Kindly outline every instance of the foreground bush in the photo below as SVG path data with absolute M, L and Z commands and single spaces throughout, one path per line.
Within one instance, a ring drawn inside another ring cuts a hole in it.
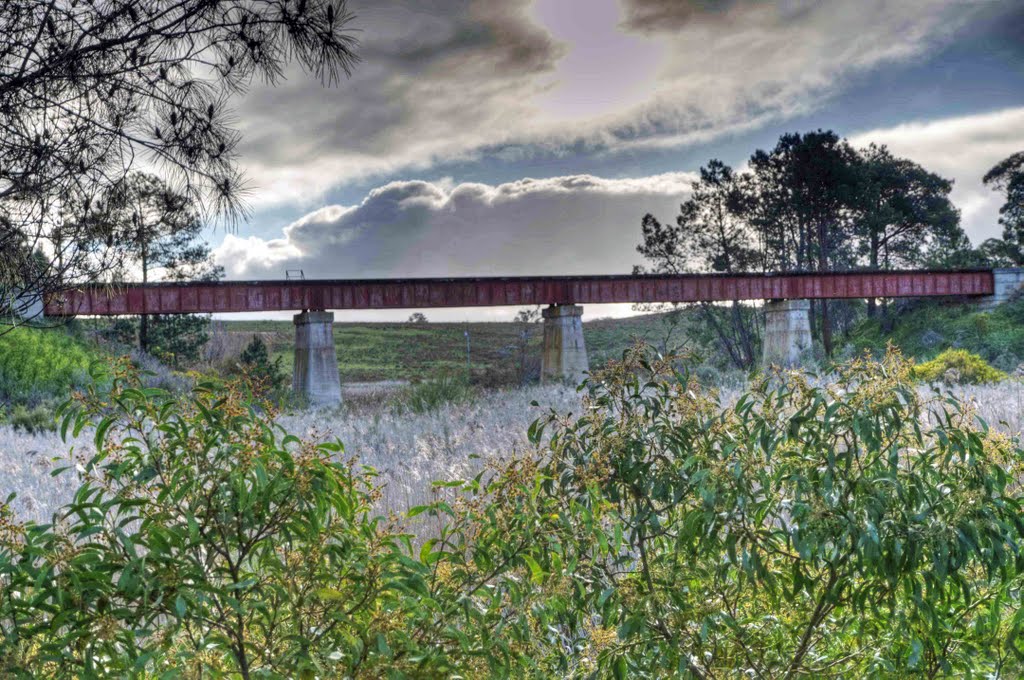
M 272 415 L 234 386 L 203 385 L 185 402 L 120 375 L 109 396 L 92 391 L 68 408 L 64 426 L 77 430 L 93 420 L 98 454 L 83 463 L 84 485 L 52 525 L 19 525 L 0 508 L 0 674 L 18 677 L 691 677 L 1015 677 L 1021 674 L 1022 479 L 1024 455 L 1017 442 L 990 429 L 952 399 L 925 400 L 914 387 L 910 364 L 891 353 L 883 363 L 855 362 L 844 367 L 833 385 L 814 386 L 798 375 L 759 384 L 727 406 L 673 364 L 636 352 L 596 374 L 580 418 L 555 414 L 530 428 L 536 454 L 491 467 L 473 481 L 435 485 L 436 501 L 411 510 L 402 522 L 421 531 L 417 539 L 373 513 L 373 472 L 337 461 L 341 444 L 299 441 L 272 425 Z
M 668 362 L 649 362 L 637 354 L 594 380 L 601 381 L 582 419 L 557 427 L 550 449 L 551 461 L 541 472 L 546 493 L 561 504 L 559 551 L 551 554 L 543 582 L 568 581 L 550 607 L 560 610 L 571 652 L 563 655 L 565 668 L 584 667 L 620 677 L 936 677 L 1016 677 L 1021 673 L 1020 606 L 1022 452 L 1018 445 L 979 422 L 953 401 L 924 402 L 912 385 L 909 364 L 891 353 L 882 365 L 858 361 L 844 367 L 835 385 L 815 388 L 796 375 L 780 385 L 764 382 L 726 408 L 686 375 L 673 374 Z
M 964 349 L 955 349 L 951 348 L 944 351 L 932 360 L 918 365 L 913 368 L 913 375 L 916 379 L 930 383 L 942 382 L 948 384 L 968 384 L 975 385 L 999 382 L 1007 377 L 1005 373 L 989 365 L 983 358 Z
M 380 677 L 388 673 L 437 677 L 465 667 L 488 668 L 482 642 L 502 618 L 486 602 L 508 603 L 508 589 L 490 589 L 494 576 L 504 576 L 511 561 L 494 556 L 491 577 L 447 568 L 442 579 L 429 549 L 415 560 L 409 537 L 373 514 L 373 472 L 336 460 L 341 444 L 301 442 L 276 428 L 265 405 L 258 409 L 237 386 L 199 385 L 190 399 L 178 401 L 166 392 L 141 387 L 134 375 L 118 374 L 109 395 L 91 391 L 66 407 L 62 427 L 75 433 L 94 424 L 96 455 L 80 463 L 84 483 L 52 525 L 19 525 L 0 507 L 0 671 L 4 677 L 351 677 Z M 480 539 L 467 554 L 488 546 Z

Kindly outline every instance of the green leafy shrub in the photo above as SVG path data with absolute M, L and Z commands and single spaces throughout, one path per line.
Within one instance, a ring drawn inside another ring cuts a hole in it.
M 941 382 L 949 384 L 987 384 L 1001 381 L 1008 375 L 989 365 L 983 358 L 964 349 L 951 349 L 942 352 L 934 359 L 918 365 L 913 368 L 913 377 L 921 381 L 930 383 Z
M 274 361 L 270 359 L 268 348 L 260 336 L 255 335 L 239 356 L 239 366 L 244 374 L 251 382 L 255 391 L 262 395 L 280 395 L 287 385 L 288 377 L 281 365 L 282 359 L 279 355 Z
M 591 379 L 596 391 L 577 421 L 549 420 L 554 431 L 537 479 L 556 510 L 558 528 L 543 530 L 534 580 L 545 589 L 542 623 L 558 626 L 561 644 L 547 646 L 552 667 L 589 677 L 1018 677 L 1021 673 L 1021 567 L 1024 454 L 1018 443 L 975 421 L 952 399 L 925 400 L 913 386 L 910 363 L 891 353 L 881 365 L 860 360 L 843 366 L 835 385 L 817 387 L 795 374 L 778 383 L 764 381 L 729 406 L 668 363 L 633 354 Z M 538 423 L 531 432 L 538 444 L 545 424 Z
M 24 404 L 17 404 L 12 408 L 7 422 L 16 430 L 22 430 L 31 434 L 54 431 L 57 429 L 56 421 L 53 407 L 49 404 L 41 403 L 29 408 Z
M 518 657 L 504 628 L 517 618 L 502 609 L 517 604 L 502 582 L 529 535 L 517 516 L 501 524 L 490 510 L 482 514 L 490 527 L 476 530 L 469 545 L 470 526 L 482 526 L 475 512 L 460 512 L 457 527 L 416 553 L 408 536 L 374 513 L 374 471 L 336 459 L 343 451 L 340 442 L 303 442 L 272 424 L 274 415 L 270 404 L 256 404 L 240 384 L 201 384 L 186 398 L 144 386 L 132 372 L 119 370 L 108 393 L 92 388 L 62 408 L 62 434 L 93 427 L 96 455 L 80 463 L 83 484 L 50 525 L 15 523 L 6 504 L 0 504 L 0 675 L 4 677 L 449 677 L 491 675 L 487 670 Z M 517 526 L 519 542 L 509 545 L 504 529 Z M 515 511 L 513 499 L 501 511 Z
M 923 301 L 900 305 L 900 309 L 889 312 L 891 329 L 886 331 L 883 319 L 866 319 L 852 329 L 849 339 L 852 354 L 856 355 L 867 349 L 880 358 L 890 342 L 898 346 L 907 355 L 920 360 L 932 360 L 941 349 L 952 346 L 965 349 L 994 364 L 1001 356 L 1005 365 L 1024 358 L 1024 295 L 989 309 L 982 309 L 972 304 L 954 305 Z
M 198 314 L 172 314 L 168 315 L 150 315 L 148 329 L 148 340 L 147 351 L 172 366 L 179 369 L 198 362 L 203 348 L 209 340 L 210 316 Z
M 137 344 L 138 328 L 138 320 L 135 318 L 118 317 L 107 322 L 99 333 L 100 337 L 109 342 L 119 346 L 127 346 L 132 347 Z
M 275 427 L 268 405 L 255 405 L 239 385 L 202 384 L 186 399 L 144 387 L 129 373 L 116 376 L 109 394 L 92 389 L 64 409 L 63 429 L 76 433 L 93 423 L 97 454 L 83 463 L 83 485 L 51 525 L 19 525 L 0 503 L 0 675 L 15 677 L 577 677 L 834 677 L 1019 677 L 1024 670 L 1022 549 L 1024 545 L 1024 449 L 947 396 L 924 397 L 913 383 L 911 364 L 892 352 L 881 364 L 860 359 L 842 366 L 833 385 L 816 385 L 800 374 L 781 374 L 726 405 L 671 359 L 652 359 L 637 349 L 593 375 L 581 417 L 554 414 L 530 427 L 535 454 L 491 464 L 472 481 L 435 483 L 436 501 L 409 511 L 407 523 L 436 519 L 436 530 L 414 537 L 373 513 L 374 473 L 338 459 L 340 443 L 303 442 Z
M 11 401 L 33 401 L 50 396 L 66 398 L 71 389 L 85 385 L 88 381 L 88 366 L 99 357 L 80 342 L 59 329 L 45 329 L 22 326 L 2 329 L 0 336 L 0 394 Z

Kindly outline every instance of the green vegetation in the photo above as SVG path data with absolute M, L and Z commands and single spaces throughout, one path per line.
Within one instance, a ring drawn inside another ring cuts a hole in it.
M 398 397 L 398 405 L 408 409 L 414 413 L 423 413 L 434 410 L 447 404 L 458 403 L 470 399 L 474 393 L 472 388 L 463 377 L 455 375 L 443 375 L 439 378 L 416 383 L 405 389 Z
M 930 302 L 920 302 L 898 312 L 898 318 L 888 323 L 882 320 L 867 319 L 854 328 L 849 339 L 849 346 L 856 354 L 868 349 L 880 356 L 890 341 L 906 354 L 922 361 L 933 359 L 941 352 L 949 348 L 961 348 L 978 355 L 996 368 L 1005 372 L 1013 372 L 1024 360 L 1024 295 L 989 310 L 984 310 L 972 305 L 953 305 Z
M 913 378 L 929 383 L 942 382 L 949 384 L 987 384 L 1001 381 L 1007 377 L 1005 373 L 992 367 L 982 358 L 963 349 L 949 349 L 939 354 L 935 359 L 913 367 Z
M 950 397 L 922 397 L 913 384 L 910 362 L 891 352 L 880 364 L 862 360 L 841 366 L 834 384 L 815 388 L 800 375 L 758 383 L 729 407 L 673 362 L 634 350 L 595 376 L 583 416 L 573 421 L 556 414 L 530 427 L 535 453 L 492 465 L 475 479 L 437 485 L 437 499 L 391 522 L 374 516 L 374 472 L 343 462 L 340 442 L 304 442 L 276 428 L 269 404 L 254 404 L 236 384 L 203 384 L 187 399 L 142 386 L 126 369 L 64 406 L 62 432 L 95 426 L 96 455 L 85 463 L 84 482 L 58 524 L 19 524 L 0 503 L 0 673 L 12 677 L 165 677 L 168 670 L 194 677 L 730 677 L 1015 677 L 1024 670 L 1021 552 L 1024 454 L 1018 442 L 987 428 Z M 403 523 L 429 533 L 407 535 Z
M 519 385 L 523 350 L 530 357 L 539 357 L 543 333 L 539 324 L 532 328 L 523 349 L 522 323 L 512 322 L 432 323 L 334 323 L 334 336 L 342 382 L 390 380 L 428 380 L 450 375 L 465 375 L 467 364 L 465 332 L 470 332 L 470 382 L 488 385 Z M 638 339 L 645 339 L 660 349 L 664 339 L 670 337 L 669 347 L 682 340 L 681 330 L 672 331 L 663 314 L 650 314 L 623 319 L 597 319 L 584 322 L 584 334 L 592 367 L 598 367 L 617 357 Z M 282 369 L 290 375 L 293 359 L 294 326 L 289 321 L 222 321 L 229 333 L 249 337 L 254 333 L 275 334 L 281 339 L 267 346 L 273 360 L 280 359 Z
M 470 367 L 474 376 L 506 374 L 510 377 L 515 367 L 515 344 L 517 337 L 513 323 L 334 323 L 334 337 L 342 382 L 389 380 L 415 380 L 459 372 L 464 374 L 467 368 L 466 331 L 470 334 Z M 246 333 L 276 331 L 280 339 L 268 347 L 274 360 L 280 356 L 282 368 L 290 374 L 293 360 L 294 325 L 286 321 L 261 321 L 257 322 L 224 322 L 229 333 Z M 531 351 L 540 352 L 539 336 L 531 346 Z
M 959 213 L 949 199 L 953 183 L 906 159 L 895 157 L 883 145 L 858 149 L 832 131 L 783 134 L 772 150 L 756 150 L 749 159 L 748 170 L 739 173 L 715 158 L 704 165 L 674 223 L 664 223 L 649 213 L 641 221 L 642 240 L 637 249 L 647 260 L 649 270 L 665 273 L 699 270 L 723 273 L 811 271 L 824 272 L 856 268 L 889 269 L 960 266 L 979 259 L 959 223 Z M 757 365 L 760 325 L 756 307 L 735 302 L 731 305 L 699 305 L 704 323 L 716 337 L 718 348 L 737 369 L 750 370 Z M 823 299 L 812 304 L 812 331 L 827 357 L 837 346 L 832 334 L 841 324 L 842 306 Z M 875 301 L 869 301 L 868 316 L 873 316 Z
M 0 398 L 9 402 L 27 402 L 34 403 L 47 398 L 66 398 L 71 389 L 82 386 L 88 382 L 88 366 L 99 358 L 99 354 L 62 329 L 51 329 L 21 326 L 4 330 L 0 335 Z
M 288 378 L 281 366 L 283 360 L 278 355 L 273 361 L 269 357 L 267 347 L 261 337 L 254 335 L 252 339 L 242 352 L 239 358 L 239 367 L 242 372 L 249 380 L 257 393 L 261 395 L 279 395 L 285 389 L 288 383 Z
M 8 424 L 15 430 L 21 430 L 31 434 L 57 430 L 54 412 L 54 404 L 47 402 L 30 407 L 22 403 L 14 404 L 8 411 L 8 405 L 0 405 L 0 424 Z

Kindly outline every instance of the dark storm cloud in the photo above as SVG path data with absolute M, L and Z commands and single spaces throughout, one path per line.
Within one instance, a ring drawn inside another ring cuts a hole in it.
M 526 159 L 537 153 L 591 153 L 649 147 L 672 148 L 701 142 L 809 112 L 838 91 L 851 76 L 891 63 L 913 59 L 948 37 L 972 17 L 978 4 L 956 0 L 883 0 L 771 3 L 650 0 L 534 0 L 432 0 L 352 0 L 363 60 L 351 79 L 334 89 L 324 89 L 305 78 L 293 77 L 273 88 L 258 87 L 240 103 L 244 163 L 254 186 L 255 207 L 291 202 L 309 205 L 331 188 L 355 179 L 415 172 L 442 162 Z
M 525 0 L 490 2 L 478 0 L 447 0 L 430 2 L 382 2 L 360 8 L 358 3 L 353 3 L 354 11 L 362 17 L 366 25 L 362 37 L 362 56 L 368 61 L 381 59 L 408 73 L 420 72 L 452 57 L 461 56 L 484 62 L 498 73 L 507 72 L 521 73 L 549 69 L 560 51 L 545 31 L 528 18 L 526 12 L 529 2 Z
M 524 102 L 543 87 L 536 80 L 552 69 L 563 48 L 528 16 L 528 0 L 503 1 L 477 0 L 421 2 L 410 0 L 351 3 L 359 30 L 361 63 L 351 79 L 334 89 L 324 89 L 304 78 L 293 77 L 274 88 L 259 88 L 243 101 L 241 113 L 245 137 L 245 155 L 263 200 L 270 194 L 272 203 L 279 193 L 302 193 L 310 187 L 295 186 L 287 170 L 306 178 L 312 175 L 322 188 L 334 182 L 404 166 L 428 163 L 440 155 L 458 154 L 500 138 L 505 130 L 512 131 L 511 121 L 528 117 Z M 320 161 L 316 169 L 309 173 L 309 160 Z

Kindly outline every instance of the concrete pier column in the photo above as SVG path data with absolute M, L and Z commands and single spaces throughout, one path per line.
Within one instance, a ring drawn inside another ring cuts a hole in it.
M 763 339 L 763 367 L 776 365 L 788 368 L 798 366 L 806 353 L 812 345 L 810 322 L 810 301 L 803 299 L 766 301 L 764 306 L 765 328 Z
M 577 384 L 585 378 L 584 372 L 590 370 L 584 341 L 581 317 L 583 310 L 582 306 L 574 305 L 551 305 L 542 311 L 543 321 L 543 345 L 541 365 L 541 381 L 545 382 L 565 380 Z
M 1015 292 L 1024 287 L 1024 268 L 997 268 L 993 270 L 994 288 L 994 295 L 981 298 L 980 307 L 990 309 L 1009 300 Z
M 340 379 L 333 335 L 333 313 L 322 311 L 305 311 L 294 316 L 293 321 L 296 327 L 296 334 L 293 379 L 293 389 L 296 394 L 305 397 L 312 405 L 335 405 L 341 403 Z

